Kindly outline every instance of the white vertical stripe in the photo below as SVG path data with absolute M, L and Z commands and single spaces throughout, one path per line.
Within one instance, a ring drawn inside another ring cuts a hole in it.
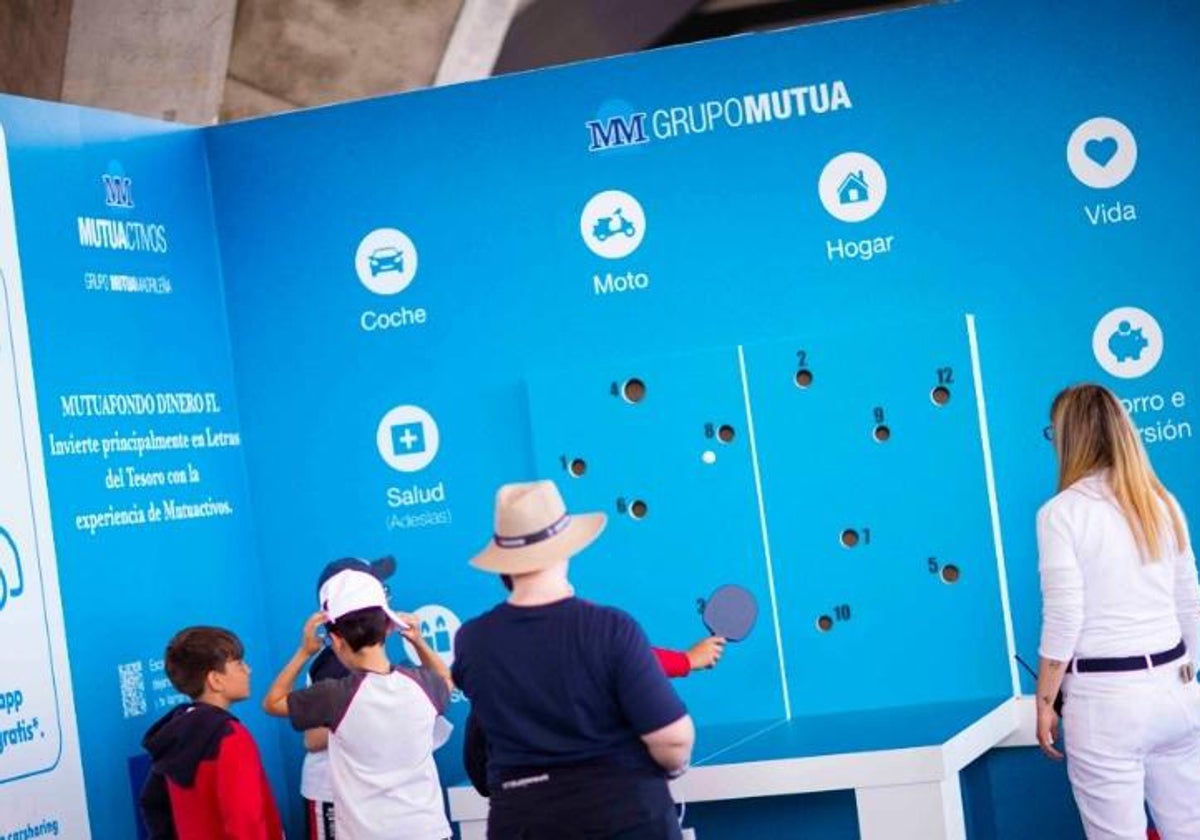
M 785 660 L 768 529 L 757 450 L 756 437 L 743 346 L 738 344 L 737 350 L 743 393 L 751 458 L 759 515 L 761 535 L 766 563 L 767 578 L 773 619 L 785 716 L 788 721 L 792 717 Z
M 1021 696 L 1021 690 L 1016 658 L 1015 640 L 1008 588 L 1008 582 L 992 456 L 979 349 L 974 315 L 969 313 L 965 316 L 969 342 L 987 489 L 999 586 L 1010 672 L 1011 683 L 1014 696 Z

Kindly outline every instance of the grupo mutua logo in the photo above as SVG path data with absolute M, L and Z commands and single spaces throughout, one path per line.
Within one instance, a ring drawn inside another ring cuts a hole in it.
M 604 107 L 596 118 L 585 122 L 589 142 L 588 152 L 596 152 L 645 144 L 655 140 L 669 140 L 681 137 L 826 114 L 854 107 L 845 81 L 832 80 L 736 95 L 693 103 L 646 110 L 628 109 L 617 114 Z
M 614 147 L 620 147 L 650 142 L 645 130 L 646 112 L 638 112 L 627 115 L 617 115 L 604 119 L 592 120 L 587 122 L 590 139 L 589 151 L 597 151 Z

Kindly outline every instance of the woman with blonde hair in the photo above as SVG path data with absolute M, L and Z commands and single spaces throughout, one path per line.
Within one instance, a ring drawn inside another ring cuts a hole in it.
M 1183 512 L 1152 470 L 1137 431 L 1117 398 L 1101 385 L 1085 384 L 1065 388 L 1051 404 L 1051 428 L 1059 466 L 1058 493 L 1038 512 L 1037 529 L 1043 608 L 1037 699 L 1038 740 L 1044 752 L 1058 760 L 1063 756 L 1055 747 L 1059 718 L 1054 699 L 1062 691 L 1068 774 L 1089 840 L 1143 840 L 1146 836 L 1146 802 L 1164 840 L 1200 840 L 1200 689 L 1195 680 L 1197 637 L 1200 632 L 1200 586 Z

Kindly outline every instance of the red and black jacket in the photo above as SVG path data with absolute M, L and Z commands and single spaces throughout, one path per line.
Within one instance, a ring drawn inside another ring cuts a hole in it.
M 284 835 L 280 819 L 254 739 L 241 723 L 226 710 L 204 703 L 179 705 L 151 727 L 142 743 L 153 759 L 152 768 L 141 793 L 140 806 L 151 840 L 278 840 Z

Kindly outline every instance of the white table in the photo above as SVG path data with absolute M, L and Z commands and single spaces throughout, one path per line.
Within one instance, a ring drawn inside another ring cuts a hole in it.
M 693 767 L 670 785 L 677 802 L 704 802 L 840 790 L 854 790 L 861 840 L 966 840 L 959 771 L 993 747 L 1029 744 L 1031 704 L 1026 697 L 820 717 L 700 728 Z M 451 820 L 459 824 L 463 840 L 484 840 L 489 802 L 468 786 L 449 789 Z

